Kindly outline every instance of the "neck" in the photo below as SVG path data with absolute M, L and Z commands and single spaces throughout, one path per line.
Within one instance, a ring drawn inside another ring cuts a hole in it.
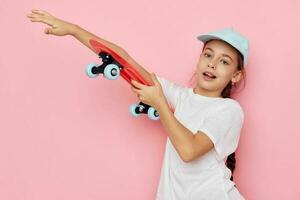
M 219 91 L 209 91 L 202 88 L 196 87 L 194 89 L 193 87 L 193 92 L 200 95 L 210 97 L 217 97 L 222 98 L 222 97 Z

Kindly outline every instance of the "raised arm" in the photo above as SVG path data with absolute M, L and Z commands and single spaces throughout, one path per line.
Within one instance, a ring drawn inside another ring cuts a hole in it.
M 26 16 L 33 22 L 40 22 L 49 25 L 44 31 L 45 34 L 49 34 L 59 36 L 71 35 L 87 47 L 96 53 L 89 43 L 89 40 L 93 38 L 104 44 L 108 47 L 112 49 L 129 62 L 141 75 L 147 82 L 153 84 L 150 74 L 146 69 L 139 64 L 122 48 L 115 44 L 97 36 L 85 30 L 78 25 L 70 23 L 55 17 L 48 12 L 40 10 L 33 10 Z

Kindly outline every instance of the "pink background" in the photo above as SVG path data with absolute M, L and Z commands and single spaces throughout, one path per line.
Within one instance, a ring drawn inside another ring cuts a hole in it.
M 113 42 L 126 49 L 138 62 L 150 71 L 181 84 L 187 85 L 197 63 L 202 44 L 196 40 L 196 36 L 201 33 L 223 27 L 233 26 L 250 39 L 250 60 L 247 69 L 247 80 L 245 89 L 235 96 L 244 109 L 246 116 L 239 147 L 237 153 L 237 167 L 234 175 L 238 188 L 247 199 L 300 199 L 299 182 L 300 146 L 299 125 L 300 111 L 299 106 L 300 96 L 299 81 L 300 17 L 299 12 L 300 4 L 297 0 L 267 1 L 250 0 L 244 1 L 232 0 L 215 2 L 211 1 L 132 0 L 128 1 L 104 1 L 38 0 L 17 1 L 1 0 L 0 5 L 1 44 L 0 55 L 0 120 L 0 200 L 45 200 L 144 199 L 151 200 L 155 198 L 166 139 L 166 134 L 160 122 L 149 121 L 145 115 L 136 119 L 130 116 L 128 109 L 129 105 L 138 101 L 128 85 L 122 78 L 114 82 L 103 78 L 91 79 L 86 76 L 84 70 L 87 63 L 98 61 L 96 55 L 72 37 L 56 37 L 43 34 L 45 25 L 31 23 L 25 16 L 33 8 L 44 9 L 56 16 L 79 25 L 101 37 Z

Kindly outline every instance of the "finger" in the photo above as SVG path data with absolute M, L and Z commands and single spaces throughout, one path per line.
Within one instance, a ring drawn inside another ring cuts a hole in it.
M 34 9 L 33 8 L 32 12 L 37 14 L 44 15 L 50 15 L 50 13 L 46 12 L 47 11 Z
M 138 99 L 139 98 L 141 102 L 142 100 L 143 102 L 144 98 L 142 95 L 138 95 Z
M 32 13 L 40 15 L 44 15 L 44 13 L 40 12 L 42 11 L 36 10 L 32 10 Z
M 30 13 L 26 15 L 26 16 L 30 18 L 34 16 L 34 14 Z
M 41 18 L 42 16 L 37 14 L 31 13 L 27 14 L 27 17 L 30 18 Z
M 131 83 L 136 87 L 140 89 L 144 88 L 146 86 L 134 80 L 132 80 Z
M 155 85 L 159 85 L 159 82 L 155 74 L 153 73 L 151 73 L 151 77 Z
M 53 29 L 51 28 L 46 28 L 44 31 L 45 34 L 53 34 Z
M 30 19 L 30 21 L 35 22 L 43 22 L 43 19 L 38 17 L 29 17 Z
M 32 22 L 40 22 L 48 25 L 52 27 L 54 26 L 52 22 L 49 20 L 42 17 L 29 17 Z
M 141 90 L 137 89 L 133 87 L 131 87 L 131 90 L 135 93 L 137 94 L 141 94 Z

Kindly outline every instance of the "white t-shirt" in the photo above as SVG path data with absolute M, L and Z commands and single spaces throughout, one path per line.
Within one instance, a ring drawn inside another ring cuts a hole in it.
M 157 75 L 157 77 L 163 89 L 164 94 L 170 105 L 174 110 L 175 117 L 180 122 L 194 134 L 199 130 L 207 135 L 211 139 L 214 144 L 214 148 L 199 158 L 190 162 L 186 162 L 182 161 L 168 137 L 166 145 L 165 152 L 156 199 L 159 200 L 231 200 L 233 199 L 240 200 L 245 198 L 239 192 L 235 186 L 234 188 L 235 183 L 230 180 L 231 175 L 231 171 L 226 167 L 225 162 L 227 156 L 234 152 L 237 148 L 241 130 L 244 119 L 244 113 L 239 103 L 231 98 L 211 97 L 204 96 L 194 93 L 192 88 L 181 86 Z

